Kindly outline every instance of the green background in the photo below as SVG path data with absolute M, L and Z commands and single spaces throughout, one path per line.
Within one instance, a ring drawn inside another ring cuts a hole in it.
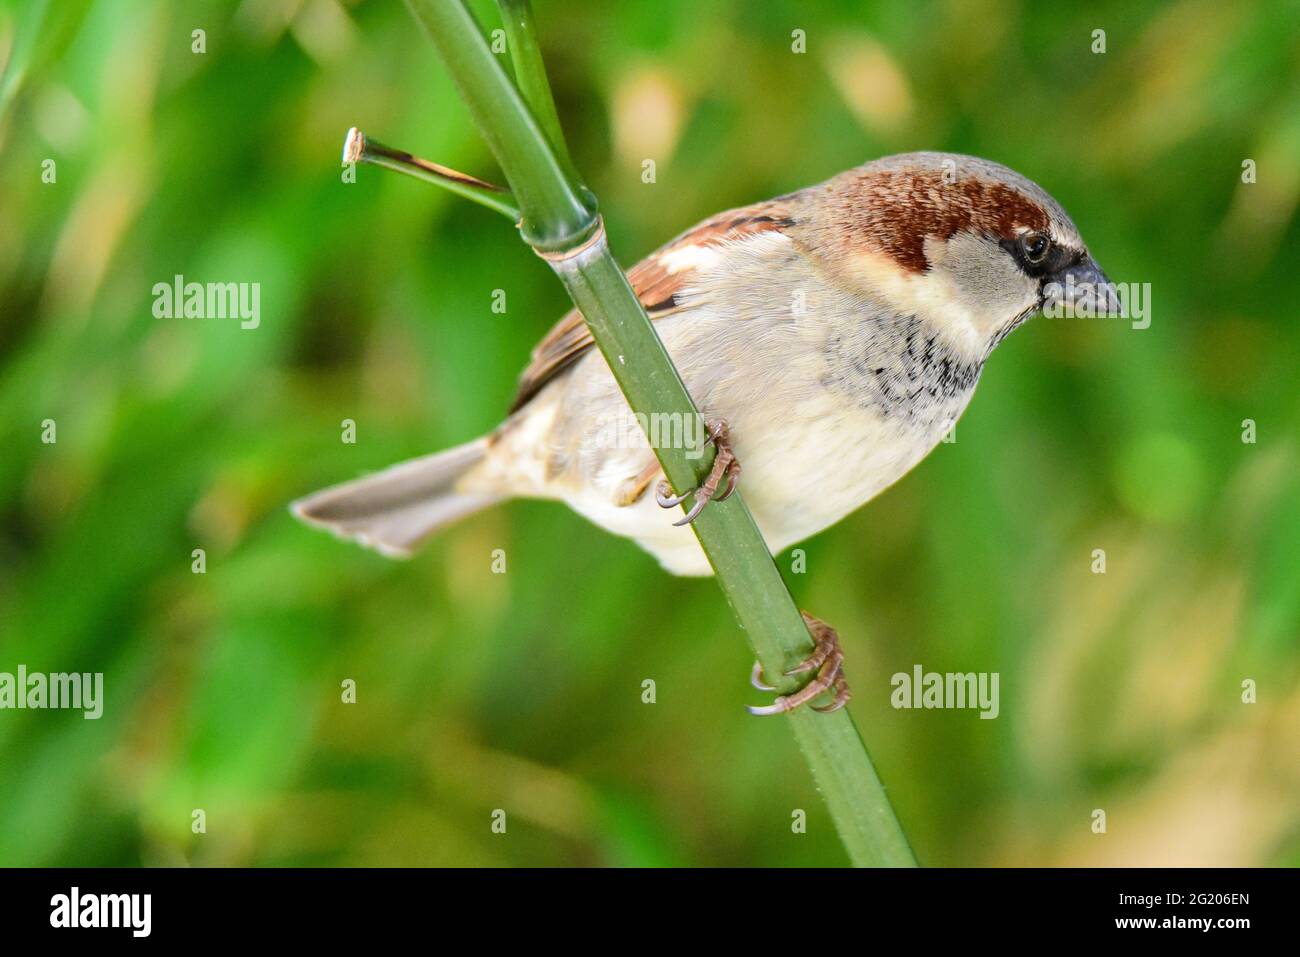
M 0 711 L 0 864 L 391 865 L 816 865 L 846 860 L 786 727 L 746 716 L 750 652 L 714 582 L 668 578 L 648 556 L 552 503 L 512 502 L 447 531 L 409 563 L 393 563 L 295 523 L 285 505 L 307 491 L 480 435 L 500 421 L 532 344 L 567 307 L 561 285 L 498 216 L 424 184 L 367 166 L 345 184 L 337 158 L 347 128 L 491 180 L 500 177 L 428 42 L 399 2 L 314 0 L 3 2 L 0 12 L 0 472 L 0 671 L 104 671 L 106 705 L 98 722 L 67 711 Z M 878 156 L 917 148 L 970 152 L 1014 166 L 1058 197 L 1113 280 L 1152 284 L 1151 328 L 1110 320 L 1033 320 L 998 349 L 956 434 L 896 487 L 806 544 L 806 573 L 778 559 L 798 602 L 841 629 L 856 697 L 850 706 L 923 864 L 1294 864 L 1300 861 L 1300 438 L 1297 205 L 1300 194 L 1300 6 L 1292 2 L 1045 5 L 1024 3 L 572 2 L 538 3 L 540 29 L 563 122 L 625 266 L 709 213 L 803 187 Z M 892 709 L 890 675 L 924 669 L 1000 673 L 1001 715 Z M 192 281 L 260 282 L 262 322 L 153 318 L 151 287 L 180 273 Z M 207 573 L 191 573 L 193 548 L 206 549 Z M 491 574 L 492 550 L 505 549 L 507 573 Z M 492 810 L 506 810 L 507 833 L 491 833 Z M 340 441 L 342 420 L 356 420 L 356 444 Z M 56 420 L 57 444 L 41 442 L 43 420 Z M 340 701 L 343 680 L 356 680 L 356 704 Z M 807 811 L 807 834 L 792 833 L 794 810 Z

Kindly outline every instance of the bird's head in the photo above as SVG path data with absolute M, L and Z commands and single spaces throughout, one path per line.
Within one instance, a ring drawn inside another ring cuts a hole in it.
M 1114 287 L 1093 260 L 1069 215 L 1046 191 L 1013 170 L 985 160 L 957 154 L 926 152 L 895 155 L 851 170 L 809 191 L 816 213 L 805 227 L 824 263 L 850 289 L 886 304 L 898 314 L 916 315 L 943 331 L 952 346 L 981 359 L 1019 324 L 1041 309 L 1091 309 L 1094 314 L 1108 314 L 1118 306 Z

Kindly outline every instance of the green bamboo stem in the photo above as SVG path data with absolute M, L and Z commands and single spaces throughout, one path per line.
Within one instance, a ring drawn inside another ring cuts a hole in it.
M 495 157 L 511 159 L 501 166 L 523 213 L 519 228 L 526 242 L 536 250 L 563 250 L 588 238 L 597 226 L 590 196 L 572 179 L 556 156 L 536 119 L 489 49 L 474 17 L 461 0 L 407 0 L 407 5 L 422 24 L 451 70 L 452 77 Z M 457 49 L 457 44 L 469 42 L 471 46 Z
M 524 238 L 549 261 L 582 314 L 634 412 L 698 417 L 698 412 L 657 333 L 609 249 L 601 221 L 584 187 L 568 177 L 533 111 L 492 54 L 463 0 L 407 0 L 445 61 L 518 198 L 525 225 Z M 743 500 L 743 491 L 704 509 L 693 528 L 767 676 L 779 676 L 812 653 L 811 637 Z M 846 709 L 826 716 L 803 708 L 787 716 L 853 865 L 915 866 L 914 857 L 860 737 Z M 672 486 L 679 490 L 697 485 L 709 471 L 711 454 L 693 459 L 686 448 L 662 447 L 654 449 Z M 521 61 L 540 60 L 531 29 L 518 32 L 512 52 L 518 74 Z M 773 680 L 782 694 L 798 687 L 794 679 Z M 541 85 L 529 82 L 524 85 L 529 98 L 543 95 Z M 512 10 L 527 6 L 526 0 L 510 0 Z
M 369 138 L 356 127 L 348 131 L 343 150 L 343 164 L 347 165 L 360 162 L 392 170 L 441 187 L 504 215 L 514 223 L 520 221 L 520 210 L 511 192 L 505 188 L 392 148 Z
M 514 71 L 516 85 L 546 136 L 557 158 L 592 210 L 596 208 L 595 198 L 587 191 L 571 159 L 552 94 L 548 75 L 542 60 L 531 4 L 526 0 L 497 0 Z

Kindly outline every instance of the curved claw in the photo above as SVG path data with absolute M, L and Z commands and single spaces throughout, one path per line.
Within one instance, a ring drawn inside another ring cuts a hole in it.
M 837 685 L 836 696 L 832 702 L 823 706 L 811 705 L 812 709 L 820 713 L 827 714 L 837 711 L 844 707 L 851 698 L 851 694 L 846 684 L 841 681 Z
M 734 493 L 740 477 L 741 469 L 739 461 L 733 459 L 727 472 L 728 484 L 726 491 L 715 499 L 718 502 L 724 502 Z
M 751 674 L 750 682 L 753 687 L 760 691 L 769 692 L 777 690 L 774 686 L 768 685 L 764 680 L 761 662 L 755 661 Z
M 765 706 L 746 706 L 747 711 L 752 715 L 759 716 L 771 716 L 785 713 L 793 709 L 785 696 L 776 698 L 773 704 Z
M 686 500 L 694 491 L 694 489 L 689 490 L 680 495 L 671 495 L 671 489 L 666 482 L 662 481 L 656 487 L 656 501 L 659 506 L 666 509 L 676 507 Z
M 698 495 L 695 503 L 685 516 L 680 520 L 673 523 L 673 527 L 680 527 L 693 523 L 711 499 L 703 494 Z

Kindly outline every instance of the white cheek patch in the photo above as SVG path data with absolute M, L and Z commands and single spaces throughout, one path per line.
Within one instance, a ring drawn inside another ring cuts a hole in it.
M 1038 302 L 1038 280 L 1025 275 L 1008 253 L 995 241 L 963 231 L 944 241 L 928 236 L 923 247 L 930 268 L 920 273 L 902 268 L 892 257 L 864 250 L 856 255 L 849 269 L 864 286 L 883 296 L 901 314 L 914 314 L 924 317 L 945 335 L 949 345 L 969 358 L 983 358 L 991 342 L 1014 319 Z
M 887 255 L 865 251 L 858 253 L 850 267 L 852 274 L 867 288 L 880 295 L 900 314 L 921 316 L 943 332 L 951 347 L 971 357 L 981 355 L 986 345 L 973 312 L 946 261 L 950 253 L 948 245 L 927 240 L 925 252 L 931 267 L 921 274 L 901 268 L 896 261 Z

